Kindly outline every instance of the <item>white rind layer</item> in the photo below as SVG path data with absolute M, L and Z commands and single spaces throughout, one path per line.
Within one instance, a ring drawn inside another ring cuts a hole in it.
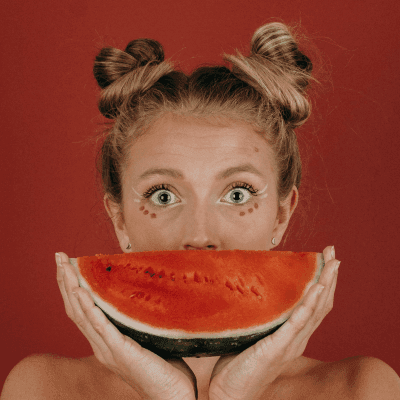
M 302 299 L 312 285 L 317 283 L 324 264 L 323 255 L 319 252 L 318 263 L 319 267 L 316 272 L 313 280 L 305 288 L 301 296 L 301 300 L 283 314 L 278 320 L 274 320 L 274 322 L 243 329 L 229 330 L 218 332 L 205 332 L 191 333 L 183 330 L 165 329 L 156 328 L 150 325 L 139 322 L 123 314 L 114 307 L 105 301 L 95 293 L 93 291 L 87 281 L 81 275 L 78 267 L 76 258 L 70 258 L 69 261 L 74 267 L 78 277 L 79 285 L 88 291 L 96 305 L 113 318 L 122 324 L 132 329 L 158 336 L 174 339 L 190 339 L 199 338 L 206 339 L 230 337 L 246 336 L 267 331 L 285 322 L 290 316 L 297 305 L 301 303 Z

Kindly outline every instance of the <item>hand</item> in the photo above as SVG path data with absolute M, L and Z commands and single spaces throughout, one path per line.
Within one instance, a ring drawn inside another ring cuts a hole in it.
M 190 400 L 198 397 L 196 376 L 183 359 L 175 360 L 165 360 L 152 352 L 144 348 L 130 338 L 120 333 L 117 329 L 94 303 L 88 291 L 79 287 L 77 276 L 73 266 L 65 253 L 60 253 L 62 260 L 62 266 L 65 272 L 64 276 L 58 266 L 57 280 L 64 302 L 67 315 L 77 326 L 90 343 L 96 358 L 104 365 L 118 375 L 144 399 L 165 400 Z M 79 295 L 80 300 L 73 295 L 73 291 Z
M 302 302 L 294 310 L 291 316 L 277 331 L 261 340 L 238 355 L 221 356 L 215 365 L 211 376 L 209 390 L 209 400 L 261 400 L 276 378 L 296 359 L 302 355 L 312 334 L 333 307 L 333 300 L 337 279 L 337 273 L 333 270 L 338 261 L 331 257 L 331 246 L 327 246 L 323 253 L 326 264 L 320 277 L 319 283 L 310 287 Z M 317 294 L 320 285 L 326 286 L 321 294 Z

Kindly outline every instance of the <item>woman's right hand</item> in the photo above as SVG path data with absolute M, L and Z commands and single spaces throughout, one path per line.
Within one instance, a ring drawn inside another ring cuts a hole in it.
M 68 256 L 64 253 L 59 253 L 61 257 L 61 265 L 57 269 L 57 280 L 64 302 L 67 315 L 77 326 L 90 343 L 96 358 L 104 365 L 119 376 L 138 393 L 142 399 L 161 400 L 189 400 L 198 398 L 196 376 L 183 359 L 175 360 L 165 360 L 154 353 L 144 348 L 130 338 L 120 333 L 117 329 L 94 303 L 89 293 L 83 288 L 79 287 L 78 279 L 73 265 L 69 263 Z M 79 294 L 79 302 L 72 292 Z

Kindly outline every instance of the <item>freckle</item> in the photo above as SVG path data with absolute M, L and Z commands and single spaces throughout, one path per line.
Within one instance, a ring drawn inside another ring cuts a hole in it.
M 253 211 L 253 209 L 251 208 L 247 210 L 249 211 L 247 212 L 252 213 Z
M 254 208 L 258 209 L 256 208 L 258 208 L 258 204 L 256 203 L 255 202 Z
M 256 146 L 255 148 L 255 152 L 259 152 L 259 150 Z
M 152 213 L 154 214 L 151 214 L 151 218 L 156 218 L 156 214 Z
M 146 215 L 150 212 L 147 210 L 146 210 L 144 211 L 144 215 Z
M 240 212 L 240 216 L 244 216 L 245 214 L 245 212 Z
M 144 209 L 144 206 L 143 206 L 138 209 L 141 211 Z

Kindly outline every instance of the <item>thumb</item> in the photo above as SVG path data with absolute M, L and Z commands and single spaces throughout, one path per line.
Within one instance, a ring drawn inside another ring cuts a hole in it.
M 189 380 L 193 386 L 195 391 L 196 399 L 198 398 L 197 384 L 197 380 L 196 376 L 192 370 L 186 362 L 181 358 L 179 359 L 166 359 L 165 361 L 172 365 L 174 367 L 179 370 L 185 375 L 186 375 Z

